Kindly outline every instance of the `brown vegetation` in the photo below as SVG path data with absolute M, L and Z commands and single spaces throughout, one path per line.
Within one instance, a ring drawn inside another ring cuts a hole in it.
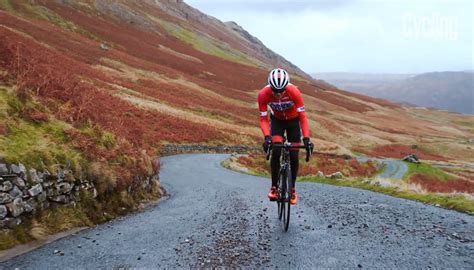
M 423 174 L 416 174 L 411 177 L 409 182 L 411 183 L 418 184 L 426 190 L 430 192 L 450 193 L 457 192 L 464 192 L 474 194 L 474 181 L 468 181 L 464 179 L 455 179 L 443 181 Z

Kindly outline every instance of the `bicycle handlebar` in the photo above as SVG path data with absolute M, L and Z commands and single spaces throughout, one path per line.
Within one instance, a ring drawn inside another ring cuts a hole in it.
M 291 149 L 293 148 L 300 149 L 306 149 L 306 162 L 308 162 L 312 154 L 311 152 L 307 150 L 305 146 L 300 144 L 292 144 L 288 145 L 282 144 L 271 144 L 269 148 L 266 156 L 266 160 L 269 160 L 271 152 L 273 148 L 273 147 L 278 148 L 287 148 L 287 147 Z

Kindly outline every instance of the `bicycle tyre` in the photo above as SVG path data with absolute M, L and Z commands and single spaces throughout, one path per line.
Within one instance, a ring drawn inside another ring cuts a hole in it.
M 285 232 L 287 232 L 289 227 L 290 220 L 291 206 L 290 202 L 291 198 L 292 179 L 291 168 L 289 165 L 285 173 L 285 177 L 283 183 L 284 181 L 285 188 L 284 188 L 286 192 L 285 195 L 285 203 L 283 206 L 283 228 Z
M 278 219 L 281 220 L 283 216 L 283 209 L 284 203 L 283 205 L 282 199 L 284 195 L 283 191 L 282 193 L 282 189 L 283 183 L 282 185 L 283 180 L 283 176 L 285 173 L 283 169 L 284 168 L 282 168 L 279 173 L 278 179 L 278 183 L 277 187 L 278 191 L 278 197 L 277 201 L 278 209 Z

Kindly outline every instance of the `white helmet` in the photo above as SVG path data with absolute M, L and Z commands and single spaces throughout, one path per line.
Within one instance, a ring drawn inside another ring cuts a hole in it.
M 278 68 L 272 70 L 269 74 L 268 78 L 268 82 L 274 92 L 280 93 L 284 91 L 285 87 L 288 85 L 289 81 L 289 75 L 285 70 Z

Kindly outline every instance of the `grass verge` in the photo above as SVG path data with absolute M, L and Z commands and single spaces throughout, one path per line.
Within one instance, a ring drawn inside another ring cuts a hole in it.
M 416 164 L 409 162 L 403 161 L 407 164 L 408 168 L 408 171 L 403 178 L 404 180 L 408 180 L 412 176 L 416 174 L 423 174 L 441 181 L 448 181 L 454 179 L 454 177 L 450 175 L 449 175 L 440 169 L 425 163 Z
M 355 178 L 333 179 L 323 177 L 309 176 L 304 176 L 297 179 L 298 182 L 311 182 L 339 186 L 357 188 L 385 194 L 395 197 L 419 201 L 428 204 L 442 207 L 470 214 L 474 214 L 474 201 L 461 194 L 444 194 L 424 192 L 425 193 L 419 193 L 411 191 L 401 190 L 395 187 L 387 187 L 379 185 L 368 179 L 364 178 Z M 238 163 L 231 159 L 228 159 L 221 162 L 222 166 L 228 169 L 243 173 L 264 177 L 270 177 L 269 173 L 263 169 L 258 171 Z M 413 175 L 420 172 L 420 171 L 438 175 L 442 175 L 442 171 L 429 165 L 423 164 L 419 166 L 412 164 L 413 166 L 409 165 L 409 173 L 406 175 Z

